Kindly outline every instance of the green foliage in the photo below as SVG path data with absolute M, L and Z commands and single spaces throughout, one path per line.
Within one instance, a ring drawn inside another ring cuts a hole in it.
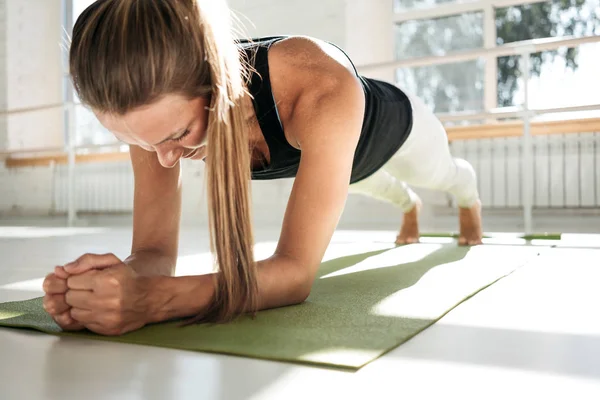
M 497 45 L 500 45 L 511 42 L 559 36 L 579 36 L 597 33 L 600 23 L 600 16 L 597 9 L 598 2 L 587 0 L 555 0 L 550 2 L 536 3 L 505 8 L 496 10 Z M 518 86 L 518 80 L 520 76 L 519 55 L 498 58 L 498 106 L 508 106 L 513 105 L 513 98 Z M 577 48 L 565 48 L 557 50 L 536 53 L 531 55 L 531 76 L 539 75 L 544 63 L 553 61 L 557 55 L 564 59 L 567 68 L 575 69 L 578 67 L 577 60 Z

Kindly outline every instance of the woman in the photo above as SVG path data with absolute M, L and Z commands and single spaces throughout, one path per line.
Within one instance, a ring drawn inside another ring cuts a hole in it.
M 230 30 L 229 11 L 222 2 L 213 0 L 99 0 L 84 11 L 75 24 L 70 52 L 70 72 L 81 101 L 92 109 L 100 122 L 120 140 L 129 144 L 135 181 L 133 243 L 131 256 L 122 261 L 112 254 L 87 254 L 46 276 L 44 308 L 64 330 L 88 329 L 103 335 L 116 335 L 140 328 L 145 324 L 185 317 L 190 322 L 226 322 L 242 313 L 300 303 L 307 298 L 318 268 L 342 212 L 349 189 L 397 204 L 405 214 L 397 244 L 417 242 L 419 199 L 404 182 L 455 194 L 460 208 L 460 243 L 470 245 L 481 243 L 480 207 L 474 171 L 467 163 L 450 157 L 443 127 L 419 100 L 388 84 L 359 76 L 345 53 L 330 44 L 304 37 L 279 37 L 235 42 Z M 205 160 L 211 244 L 219 270 L 211 275 L 173 277 L 177 256 L 181 195 L 179 162 L 182 158 Z M 284 177 L 295 177 L 277 249 L 270 258 L 254 262 L 249 185 L 251 179 L 274 179 Z

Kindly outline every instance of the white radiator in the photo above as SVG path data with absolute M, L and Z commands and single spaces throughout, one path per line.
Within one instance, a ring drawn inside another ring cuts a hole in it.
M 534 208 L 600 208 L 600 133 L 573 134 L 540 136 L 533 137 L 534 189 Z M 455 156 L 464 158 L 472 163 L 478 174 L 478 183 L 482 201 L 487 208 L 516 208 L 522 205 L 522 192 L 521 138 L 497 138 L 495 139 L 460 140 L 451 142 L 451 150 Z M 78 212 L 104 213 L 131 212 L 133 203 L 133 177 L 129 162 L 98 164 L 79 164 L 76 168 L 76 208 Z M 67 212 L 67 166 L 58 166 L 54 175 L 54 211 L 60 213 Z M 262 190 L 254 191 L 254 196 L 263 196 L 266 203 L 285 205 L 288 190 L 267 190 L 267 186 L 280 187 L 289 186 L 288 182 L 261 183 Z M 201 182 L 201 175 L 195 174 L 193 178 Z M 199 196 L 194 191 L 190 196 Z M 280 198 L 272 198 L 276 193 Z
M 77 212 L 102 213 L 116 213 L 133 211 L 133 192 L 134 186 L 133 175 L 130 163 L 126 162 L 92 163 L 76 164 L 75 183 L 75 200 Z M 54 212 L 59 213 L 65 213 L 68 209 L 68 176 L 66 164 L 56 167 L 54 178 Z
M 600 133 L 591 133 L 533 136 L 533 161 L 534 175 L 533 206 L 537 208 L 591 208 L 600 207 Z M 455 156 L 464 158 L 472 163 L 478 175 L 478 184 L 482 201 L 487 208 L 509 208 L 522 206 L 522 189 L 521 138 L 494 138 L 496 139 L 462 140 L 451 142 L 451 151 Z

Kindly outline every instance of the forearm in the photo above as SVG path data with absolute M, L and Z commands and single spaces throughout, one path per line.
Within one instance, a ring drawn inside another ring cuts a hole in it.
M 124 263 L 130 266 L 141 276 L 174 276 L 176 265 L 176 258 L 165 255 L 159 251 L 145 250 L 135 252 L 123 261 Z
M 151 322 L 158 322 L 172 319 L 190 317 L 200 314 L 206 311 L 210 305 L 215 293 L 214 274 L 196 276 L 170 277 L 161 276 L 147 277 L 148 287 L 148 312 L 150 316 Z M 301 303 L 307 297 L 312 282 L 307 279 L 301 268 L 292 260 L 282 256 L 274 256 L 258 262 L 259 311 L 260 310 L 285 306 Z

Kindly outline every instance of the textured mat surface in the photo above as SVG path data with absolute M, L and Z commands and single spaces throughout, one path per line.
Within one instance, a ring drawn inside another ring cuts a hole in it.
M 92 339 L 227 354 L 265 359 L 314 364 L 349 369 L 358 369 L 408 340 L 428 327 L 461 302 L 538 256 L 539 249 L 523 246 L 486 245 L 469 248 L 458 247 L 454 244 L 417 244 L 357 254 L 352 254 L 323 263 L 310 296 L 304 304 L 260 312 L 255 319 L 242 318 L 233 323 L 216 326 L 198 325 L 181 328 L 175 323 L 156 324 L 118 337 L 105 337 L 87 332 L 68 333 L 61 330 L 42 309 L 41 298 L 0 304 L 0 326 L 12 328 L 29 328 L 54 335 L 82 337 Z

